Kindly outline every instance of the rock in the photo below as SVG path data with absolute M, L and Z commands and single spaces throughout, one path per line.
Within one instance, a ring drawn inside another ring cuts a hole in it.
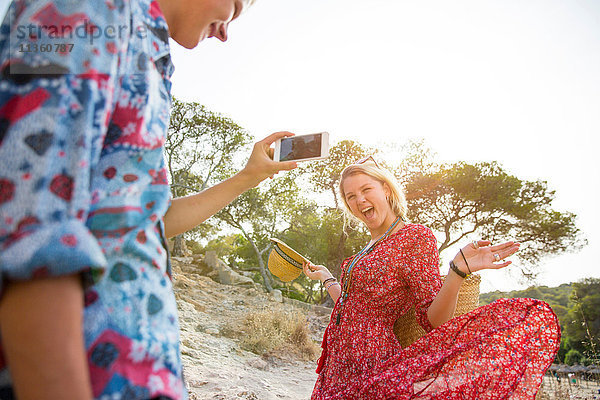
M 219 335 L 220 333 L 220 331 L 216 328 L 212 327 L 205 329 L 205 333 L 215 336 Z
M 274 289 L 271 293 L 272 299 L 277 302 L 283 302 L 283 297 L 282 292 L 278 289 Z
M 180 266 L 186 265 L 191 263 L 195 260 L 191 257 L 186 257 L 188 256 L 182 257 L 172 256 L 171 259 L 171 263 L 173 264 L 177 264 Z
M 320 316 L 324 316 L 328 317 L 330 316 L 332 312 L 332 308 L 320 305 L 312 305 L 312 307 L 311 311 Z
M 220 283 L 228 285 L 247 286 L 254 286 L 254 282 L 251 278 L 241 275 L 232 269 L 216 256 L 216 252 L 212 251 L 208 251 L 204 258 L 204 262 L 215 271 L 217 272 L 217 279 Z
M 251 272 L 247 271 L 239 271 L 238 273 L 242 275 L 247 277 L 251 278 L 255 275 Z
M 269 369 L 269 365 L 266 361 L 261 358 L 257 357 L 247 361 L 248 365 L 254 368 L 265 371 Z

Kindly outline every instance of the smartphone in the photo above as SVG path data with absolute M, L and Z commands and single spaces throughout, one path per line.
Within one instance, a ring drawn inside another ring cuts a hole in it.
M 328 157 L 329 147 L 329 136 L 328 132 L 322 132 L 311 134 L 294 136 L 280 139 L 275 142 L 274 161 L 303 161 L 321 159 Z

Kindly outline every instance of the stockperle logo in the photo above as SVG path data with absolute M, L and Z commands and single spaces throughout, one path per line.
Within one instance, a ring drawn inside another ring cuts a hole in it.
M 14 7 L 8 9 L 8 18 L 11 22 L 10 37 L 10 74 L 52 75 L 70 73 L 81 74 L 93 70 L 97 73 L 106 74 L 110 73 L 110 55 L 119 53 L 119 46 L 127 42 L 145 39 L 152 34 L 162 41 L 166 41 L 161 30 L 148 26 L 143 22 L 136 24 L 118 24 L 114 20 L 105 22 L 100 18 L 96 20 L 92 14 L 80 12 L 62 13 L 54 3 L 50 3 L 35 11 L 24 21 L 14 21 L 15 15 Z M 137 63 L 141 73 L 146 68 L 143 60 Z
M 39 25 L 31 23 L 26 25 L 18 25 L 16 28 L 16 39 L 22 41 L 29 39 L 34 40 L 46 39 L 55 40 L 85 39 L 91 45 L 98 42 L 100 39 L 115 40 L 126 38 L 132 35 L 136 35 L 142 39 L 147 37 L 148 28 L 144 25 L 140 25 L 136 27 L 125 25 L 113 25 L 99 26 L 93 23 L 87 18 L 80 21 L 74 21 L 68 24 L 59 24 Z

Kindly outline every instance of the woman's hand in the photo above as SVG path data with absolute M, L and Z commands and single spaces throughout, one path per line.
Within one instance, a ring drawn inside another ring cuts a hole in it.
M 306 263 L 306 261 L 303 265 L 303 270 L 305 275 L 309 278 L 313 280 L 319 280 L 322 282 L 327 279 L 334 277 L 330 272 L 325 266 L 321 265 L 315 265 L 311 263 Z
M 325 266 L 321 265 L 315 265 L 311 263 L 306 263 L 306 261 L 303 265 L 303 270 L 306 276 L 311 279 L 316 280 L 320 280 L 322 284 L 326 280 L 330 278 L 334 278 L 330 272 Z M 341 294 L 341 287 L 337 280 L 332 283 L 328 283 L 326 289 L 329 295 L 332 299 L 335 304 L 337 302 Z
M 280 171 L 293 169 L 297 167 L 297 163 L 294 161 L 279 162 L 273 160 L 274 149 L 270 147 L 276 140 L 286 137 L 294 136 L 293 133 L 283 131 L 274 133 L 262 140 L 255 143 L 253 150 L 246 165 L 240 173 L 247 179 L 252 188 L 267 178 L 273 176 Z
M 492 246 L 490 241 L 484 240 L 481 240 L 472 242 L 461 249 L 468 264 L 468 269 L 460 252 L 455 256 L 453 261 L 458 268 L 465 273 L 474 272 L 485 269 L 500 269 L 510 265 L 513 261 L 505 261 L 506 258 L 516 253 L 519 249 L 520 243 L 510 241 Z

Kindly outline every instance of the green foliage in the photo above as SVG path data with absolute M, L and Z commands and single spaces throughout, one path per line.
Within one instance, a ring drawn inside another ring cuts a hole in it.
M 239 161 L 240 155 L 247 153 L 251 137 L 246 131 L 232 120 L 220 114 L 208 110 L 204 106 L 194 102 L 184 102 L 174 99 L 171 111 L 171 116 L 167 139 L 165 145 L 165 151 L 173 196 L 180 196 L 199 191 L 222 180 L 233 173 L 236 169 L 236 161 Z
M 573 349 L 570 349 L 565 356 L 564 361 L 566 364 L 570 365 L 579 364 L 581 360 L 583 357 L 581 353 L 577 350 Z
M 565 332 L 571 340 L 572 347 L 583 353 L 584 355 L 596 358 L 600 355 L 600 279 L 594 278 L 588 278 L 573 285 L 573 291 L 571 295 L 571 301 L 575 304 L 568 310 L 567 320 L 569 323 L 565 324 Z
M 214 216 L 220 221 L 237 230 L 243 235 L 252 251 L 250 258 L 258 267 L 266 287 L 270 291 L 273 287 L 273 278 L 266 270 L 266 258 L 271 247 L 270 237 L 280 237 L 282 232 L 288 229 L 295 216 L 307 209 L 314 208 L 314 204 L 301 196 L 301 191 L 297 183 L 299 179 L 299 170 L 294 170 L 280 175 L 242 194 Z
M 532 286 L 526 289 L 507 292 L 502 292 L 498 291 L 486 293 L 482 293 L 480 296 L 480 304 L 483 305 L 488 304 L 500 298 L 535 298 L 545 301 L 550 304 L 553 309 L 557 306 L 561 306 L 569 309 L 572 305 L 569 298 L 573 289 L 573 284 L 563 284 L 557 287 L 537 286 Z
M 215 251 L 217 257 L 225 261 L 228 265 L 232 265 L 237 266 L 237 258 L 235 252 L 238 244 L 240 240 L 240 234 L 228 234 L 230 235 L 219 236 L 212 239 L 204 246 L 204 252 L 211 251 Z
M 488 304 L 500 298 L 509 298 L 526 297 L 539 299 L 548 302 L 558 317 L 562 331 L 561 345 L 557 357 L 559 362 L 567 362 L 566 355 L 573 352 L 571 358 L 579 354 L 579 358 L 583 357 L 588 360 L 599 359 L 600 353 L 600 279 L 594 278 L 588 278 L 576 283 L 565 284 L 552 288 L 545 286 L 532 286 L 524 290 L 505 292 L 497 292 L 485 293 L 480 295 L 480 305 Z
M 457 243 L 475 237 L 481 237 L 496 241 L 516 239 L 523 243 L 519 256 L 531 266 L 525 273 L 532 277 L 535 272 L 533 265 L 543 256 L 578 249 L 586 243 L 575 224 L 575 214 L 553 210 L 554 193 L 545 181 L 526 181 L 510 174 L 496 162 L 438 164 L 433 153 L 422 140 L 405 144 L 402 156 L 388 157 L 393 146 L 386 147 L 385 153 L 349 139 L 332 145 L 328 159 L 301 164 L 296 170 L 280 174 L 241 195 L 210 220 L 186 237 L 209 239 L 206 248 L 215 249 L 229 264 L 258 273 L 269 290 L 273 285 L 286 288 L 266 271 L 266 260 L 271 247 L 269 237 L 279 237 L 316 263 L 324 264 L 338 277 L 343 259 L 357 252 L 368 240 L 368 233 L 364 227 L 344 223 L 338 189 L 341 172 L 346 166 L 367 155 L 375 155 L 379 164 L 392 170 L 404 186 L 409 204 L 409 220 L 427 225 L 444 236 L 439 247 L 440 252 Z M 251 138 L 245 130 L 233 121 L 196 103 L 187 103 L 174 100 L 165 151 L 173 196 L 177 197 L 201 190 L 232 175 L 242 166 Z M 578 313 L 590 319 L 592 332 L 596 329 L 597 319 L 591 305 L 598 301 L 590 295 L 579 296 L 580 307 L 572 313 L 569 288 L 565 288 L 552 295 L 542 288 L 531 288 L 521 295 L 545 299 L 554 307 L 562 322 Z M 289 287 L 290 295 L 304 297 L 311 301 L 320 301 L 323 297 L 321 286 L 302 277 L 297 280 L 299 286 Z M 583 331 L 573 326 L 573 337 L 580 337 Z M 200 251 L 202 246 L 194 245 L 194 251 Z M 228 227 L 229 232 L 223 234 L 222 227 Z
M 440 252 L 470 237 L 481 237 L 495 242 L 516 239 L 523 243 L 517 256 L 529 266 L 533 266 L 545 255 L 577 250 L 587 243 L 580 237 L 579 230 L 575 225 L 575 215 L 568 212 L 560 212 L 551 208 L 554 197 L 554 191 L 550 190 L 545 181 L 526 181 L 509 174 L 496 162 L 485 162 L 474 164 L 460 162 L 451 164 L 428 164 L 428 170 L 424 172 L 415 169 L 405 178 L 406 182 L 405 190 L 409 208 L 409 219 L 424 224 L 443 235 Z M 531 267 L 523 272 L 532 278 L 535 274 L 535 269 Z
M 595 361 L 592 359 L 586 357 L 582 357 L 579 362 L 581 364 L 585 366 L 594 365 L 595 365 Z
M 165 145 L 165 154 L 172 194 L 174 198 L 201 191 L 231 175 L 242 152 L 247 153 L 247 146 L 250 142 L 250 136 L 245 130 L 230 119 L 222 115 L 208 110 L 203 106 L 194 102 L 182 102 L 173 98 L 169 130 Z M 216 228 L 211 222 L 206 222 L 185 235 L 189 238 L 205 237 L 214 233 Z M 184 236 L 180 235 L 175 240 L 175 245 L 173 251 L 174 255 L 182 255 L 181 244 Z
M 312 263 L 325 265 L 331 271 L 333 275 L 339 277 L 341 273 L 338 255 L 339 251 L 344 259 L 359 251 L 369 239 L 365 232 L 361 230 L 349 230 L 345 235 L 344 246 L 340 249 L 340 236 L 343 231 L 343 218 L 340 210 L 332 209 L 321 210 L 317 208 L 307 208 L 294 216 L 289 228 L 282 232 L 279 238 L 296 250 L 307 257 Z M 322 291 L 320 283 L 309 280 L 302 274 L 296 281 L 304 287 L 305 293 L 303 301 L 321 302 L 326 299 L 326 292 Z
M 368 155 L 373 155 L 377 153 L 376 149 L 365 146 L 350 140 L 345 140 L 336 144 L 330 148 L 328 158 L 310 163 L 302 167 L 304 171 L 309 174 L 309 180 L 312 189 L 318 192 L 324 192 L 331 193 L 333 198 L 333 205 L 337 210 L 341 205 L 338 196 L 338 187 L 342 171 L 348 165 Z
M 205 252 L 205 249 L 201 246 L 199 242 L 192 240 L 186 240 L 186 245 L 188 249 L 188 250 L 192 252 L 192 254 L 201 254 Z
M 564 363 L 564 360 L 566 355 L 570 349 L 568 342 L 564 337 L 561 337 L 561 340 L 559 348 L 554 362 L 560 364 L 560 363 Z

